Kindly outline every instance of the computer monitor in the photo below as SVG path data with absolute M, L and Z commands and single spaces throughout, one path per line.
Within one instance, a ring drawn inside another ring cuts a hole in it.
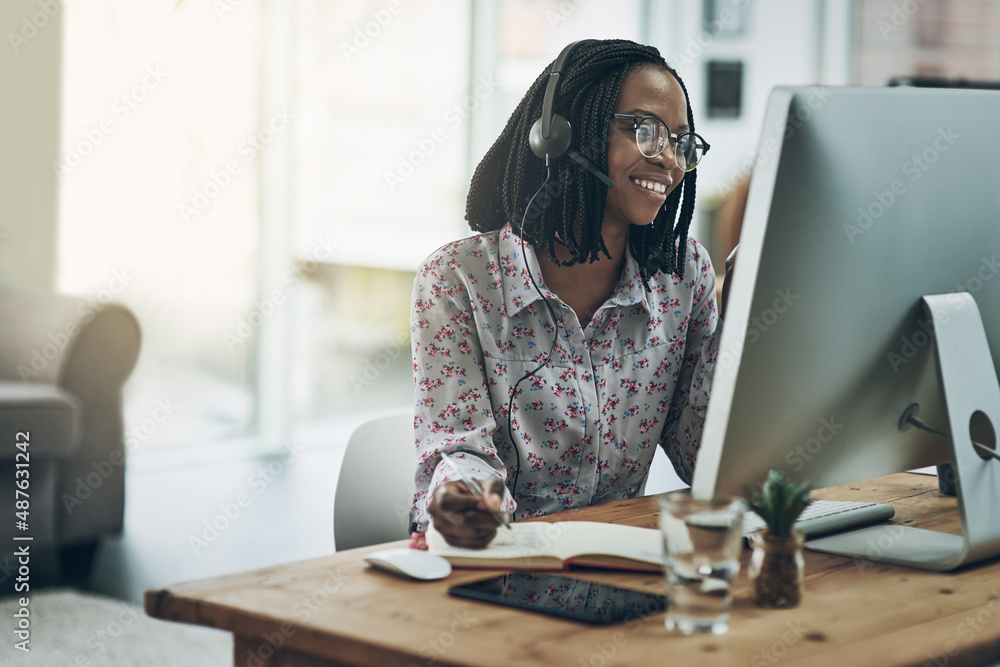
M 746 492 L 776 467 L 792 479 L 824 487 L 947 462 L 955 463 L 966 539 L 923 531 L 892 538 L 893 548 L 880 550 L 885 561 L 941 570 L 1000 554 L 1000 518 L 988 517 L 1000 503 L 1000 462 L 984 459 L 969 440 L 995 447 L 1000 415 L 1000 92 L 898 88 L 778 88 L 772 93 L 750 186 L 728 307 L 692 489 L 695 496 Z M 856 531 L 831 552 L 867 554 L 876 533 Z M 911 427 L 920 422 L 951 437 Z

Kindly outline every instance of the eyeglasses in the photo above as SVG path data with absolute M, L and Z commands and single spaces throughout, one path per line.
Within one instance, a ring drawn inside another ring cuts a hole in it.
M 611 114 L 612 119 L 631 120 L 634 126 L 636 145 L 644 157 L 651 158 L 660 155 L 669 143 L 673 147 L 675 160 L 679 168 L 686 172 L 694 170 L 710 146 L 700 135 L 690 132 L 679 134 L 672 134 L 664 122 L 653 116 L 639 116 L 623 114 Z

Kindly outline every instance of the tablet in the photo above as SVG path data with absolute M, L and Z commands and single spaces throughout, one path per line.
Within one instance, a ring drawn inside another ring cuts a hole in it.
M 449 594 L 589 623 L 608 624 L 640 618 L 666 610 L 667 602 L 664 596 L 605 583 L 584 580 L 546 573 L 516 572 L 449 588 Z

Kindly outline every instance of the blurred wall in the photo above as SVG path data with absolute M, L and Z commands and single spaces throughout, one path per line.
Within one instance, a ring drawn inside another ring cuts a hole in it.
M 54 286 L 58 203 L 58 179 L 53 166 L 57 160 L 59 136 L 62 15 L 63 5 L 57 0 L 4 0 L 0 5 L 0 35 L 4 36 L 0 50 L 0 87 L 3 103 L 0 107 L 0 284 L 47 289 Z

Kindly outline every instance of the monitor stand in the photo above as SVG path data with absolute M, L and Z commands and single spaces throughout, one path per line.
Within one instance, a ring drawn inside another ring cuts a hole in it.
M 923 303 L 932 320 L 941 388 L 951 429 L 952 464 L 954 468 L 963 536 L 958 536 L 896 524 L 875 526 L 809 541 L 806 546 L 813 550 L 871 561 L 941 572 L 1000 555 L 1000 481 L 1000 461 L 976 450 L 970 431 L 973 425 L 989 434 L 990 442 L 981 443 L 996 451 L 996 427 L 1000 424 L 1000 390 L 983 324 L 975 302 L 968 292 L 923 296 Z

